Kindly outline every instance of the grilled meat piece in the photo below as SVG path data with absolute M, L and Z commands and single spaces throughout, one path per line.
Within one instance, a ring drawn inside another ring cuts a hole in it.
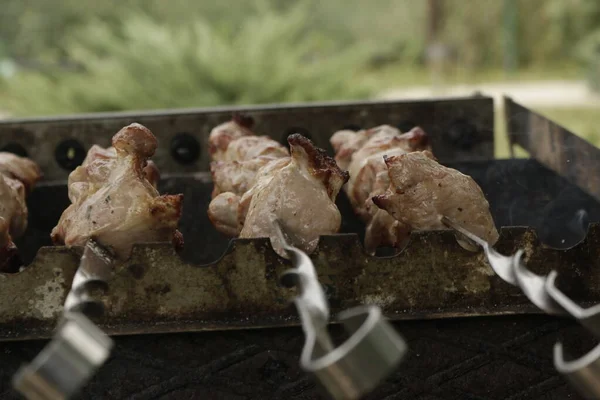
M 250 129 L 253 124 L 252 118 L 236 115 L 233 119 L 214 128 L 209 137 L 209 143 L 212 162 L 210 167 L 214 186 L 212 197 L 214 198 L 222 193 L 230 192 L 241 196 L 250 189 L 259 170 L 275 159 L 289 158 L 289 151 L 279 143 L 266 136 L 256 136 Z
M 444 215 L 459 224 L 465 229 L 487 241 L 492 245 L 498 240 L 499 236 L 489 209 L 489 205 L 481 189 L 472 178 L 456 170 L 440 165 L 429 151 L 409 153 L 397 156 L 385 157 L 391 187 L 384 193 L 373 197 L 373 201 L 377 207 L 387 211 L 402 224 L 413 230 L 426 230 L 447 229 L 440 220 Z M 462 246 L 471 249 L 468 241 L 460 240 Z
M 289 156 L 288 150 L 278 142 L 266 136 L 245 136 L 231 142 L 227 148 L 222 154 L 223 161 L 234 161 L 243 162 L 253 160 L 259 157 L 281 158 Z
M 421 128 L 417 127 L 406 133 L 402 133 L 397 129 L 388 125 L 383 125 L 372 129 L 355 132 L 346 130 L 337 132 L 329 139 L 336 153 L 336 160 L 340 166 L 347 166 L 350 174 L 350 179 L 344 188 L 355 211 L 366 224 L 365 247 L 369 253 L 374 253 L 378 246 L 401 246 L 407 237 L 409 231 L 407 227 L 373 204 L 371 197 L 385 193 L 390 183 L 383 156 L 399 155 L 418 150 L 429 149 L 429 140 L 427 135 Z
M 101 182 L 108 178 L 117 159 L 117 150 L 113 147 L 104 148 L 97 145 L 93 145 L 88 152 L 81 166 L 87 168 L 81 171 L 94 169 L 91 175 L 95 176 L 98 181 Z M 143 169 L 144 174 L 149 183 L 156 188 L 160 177 L 159 171 L 155 164 L 150 160 L 146 160 Z
M 341 225 L 341 215 L 334 202 L 341 188 L 348 181 L 348 173 L 341 170 L 332 158 L 328 157 L 323 150 L 317 149 L 310 140 L 298 134 L 287 137 L 291 150 L 291 161 L 281 169 L 273 168 L 270 174 L 264 174 L 256 184 L 258 188 L 252 196 L 240 236 L 246 238 L 269 237 L 276 251 L 281 255 L 285 253 L 273 226 L 273 220 L 278 219 L 284 222 L 295 246 L 310 254 L 316 248 L 320 236 L 336 233 Z
M 104 245 L 112 247 L 118 259 L 127 259 L 134 243 L 172 241 L 178 249 L 183 245 L 183 239 L 177 228 L 182 209 L 183 195 L 160 195 L 155 187 L 158 174 L 155 166 L 146 162 L 154 153 L 157 147 L 157 140 L 150 130 L 139 124 L 132 124 L 121 129 L 112 139 L 112 148 L 106 149 L 95 146 L 91 148 L 83 164 L 74 170 L 69 177 L 69 197 L 72 203 L 63 213 L 57 226 L 53 229 L 51 236 L 54 243 L 70 246 L 83 246 L 89 238 L 94 238 Z
M 0 272 L 15 272 L 19 265 L 16 247 L 12 240 L 19 238 L 25 231 L 27 227 L 28 211 L 26 203 L 26 195 L 39 180 L 42 176 L 39 166 L 29 159 L 0 151 Z
M 250 189 L 241 196 L 238 212 L 238 224 L 240 232 L 243 226 L 254 194 L 263 190 L 263 188 L 269 185 L 271 180 L 277 173 L 281 169 L 289 165 L 291 161 L 291 157 L 287 157 L 274 160 L 266 165 L 258 171 L 251 185 Z
M 335 153 L 335 160 L 339 167 L 347 170 L 351 162 L 353 154 L 361 148 L 371 136 L 377 132 L 378 128 L 373 129 L 356 131 L 346 130 L 342 130 L 334 133 L 330 139 L 330 143 L 331 143 Z
M 21 236 L 25 231 L 27 227 L 28 211 L 26 203 L 26 193 L 24 184 L 20 181 L 1 175 L 0 176 L 0 216 L 6 223 L 5 227 L 8 234 L 15 239 Z
M 242 227 L 238 221 L 240 218 L 240 197 L 234 193 L 230 192 L 224 192 L 214 197 L 211 201 L 209 205 L 208 215 L 210 220 L 219 232 L 231 237 L 239 236 Z
M 428 148 L 428 137 L 422 129 L 416 128 L 403 135 L 398 129 L 385 125 L 373 129 L 368 138 L 359 149 L 355 151 L 352 155 L 348 170 L 350 174 L 350 179 L 347 186 L 347 191 L 354 208 L 361 214 L 364 210 L 366 201 L 374 189 L 378 174 L 387 169 L 383 160 L 383 155 L 395 155 Z
M 26 192 L 30 192 L 33 187 L 42 177 L 42 173 L 38 165 L 30 159 L 6 152 L 0 152 L 0 174 L 19 181 L 24 185 Z
M 220 232 L 228 236 L 233 237 L 239 236 L 244 225 L 253 196 L 269 183 L 279 170 L 288 165 L 291 160 L 290 156 L 285 158 L 273 159 L 269 161 L 250 176 L 246 176 L 248 184 L 244 184 L 245 191 L 239 190 L 225 191 L 216 195 L 215 194 L 219 186 L 219 175 L 214 175 L 217 180 L 214 181 L 215 187 L 213 190 L 213 199 L 209 205 L 208 215 L 210 220 Z M 227 175 L 222 177 L 223 180 L 228 179 Z
M 348 174 L 337 167 L 334 160 L 328 157 L 322 150 L 315 148 L 311 141 L 298 134 L 287 137 L 291 150 L 291 158 L 287 149 L 275 141 L 264 136 L 254 136 L 247 125 L 241 125 L 235 120 L 216 127 L 211 134 L 212 161 L 211 168 L 214 183 L 213 198 L 209 206 L 208 214 L 211 221 L 219 231 L 229 236 L 239 236 L 243 238 L 269 237 L 279 255 L 286 256 L 274 232 L 273 218 L 280 218 L 295 238 L 294 244 L 306 251 L 313 251 L 320 235 L 338 232 L 341 222 L 341 216 L 334 202 L 341 187 L 348 179 Z
M 252 118 L 239 115 L 234 115 L 234 117 L 229 121 L 214 127 L 209 136 L 209 152 L 213 161 L 226 161 L 226 156 L 225 154 L 231 142 L 245 136 L 255 136 L 251 129 L 253 128 L 254 122 Z M 240 162 L 244 160 L 236 160 Z
M 25 232 L 27 225 L 28 210 L 25 201 L 25 186 L 19 181 L 0 174 L 0 272 L 16 272 L 20 264 L 18 258 L 17 249 L 13 241 Z
M 268 164 L 276 158 L 265 156 L 261 156 L 254 159 L 243 161 L 213 161 L 210 166 L 212 178 L 214 185 L 212 196 L 214 198 L 218 195 L 225 192 L 231 192 L 240 196 L 249 190 L 255 179 L 256 175 L 260 169 Z

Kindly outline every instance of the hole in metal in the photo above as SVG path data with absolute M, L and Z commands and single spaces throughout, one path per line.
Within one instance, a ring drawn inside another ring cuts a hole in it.
M 192 164 L 197 161 L 200 156 L 201 149 L 198 140 L 192 135 L 188 133 L 179 133 L 171 140 L 171 155 L 179 164 L 186 165 Z
M 468 121 L 463 119 L 459 119 L 452 123 L 447 132 L 447 136 L 452 144 L 456 147 L 463 150 L 469 150 L 473 148 L 477 143 L 479 141 L 477 128 L 472 124 Z
M 58 144 L 55 150 L 55 158 L 58 164 L 64 169 L 68 171 L 72 171 L 73 170 L 82 163 L 85 158 L 87 153 L 81 144 L 77 140 L 73 139 L 66 139 Z
M 280 276 L 280 284 L 284 287 L 289 289 L 290 288 L 296 287 L 299 283 L 299 277 L 296 273 L 290 272 L 286 272 Z
M 381 246 L 376 249 L 375 253 L 375 257 L 385 258 L 392 257 L 396 256 L 397 255 L 401 252 L 401 250 L 391 246 Z

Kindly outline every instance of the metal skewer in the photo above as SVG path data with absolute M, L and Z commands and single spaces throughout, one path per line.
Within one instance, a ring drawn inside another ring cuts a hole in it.
M 551 315 L 569 316 L 574 319 L 600 339 L 600 304 L 584 310 L 556 287 L 555 283 L 558 275 L 556 271 L 552 271 L 546 276 L 537 275 L 527 269 L 522 260 L 523 251 L 519 250 L 514 256 L 504 256 L 496 252 L 488 243 L 461 227 L 453 221 L 446 217 L 442 217 L 442 222 L 447 226 L 464 235 L 482 247 L 490 265 L 496 274 L 508 283 L 520 288 L 528 299 L 541 310 Z M 554 348 L 554 360 L 555 368 L 587 399 L 600 399 L 600 345 L 578 359 L 570 361 L 565 361 L 562 343 L 558 342 Z
M 104 313 L 104 304 L 98 297 L 98 291 L 105 292 L 108 288 L 108 281 L 112 273 L 114 260 L 108 251 L 93 240 L 88 240 L 80 264 L 65 302 L 63 315 L 53 339 L 31 363 L 21 368 L 13 378 L 13 387 L 29 400 L 59 400 L 68 399 L 78 391 L 108 359 L 113 346 L 112 340 L 86 316 L 97 317 Z
M 335 347 L 327 331 L 330 314 L 326 297 L 310 258 L 303 252 L 289 244 L 285 230 L 280 221 L 276 220 L 274 222 L 279 239 L 290 258 L 295 268 L 285 272 L 282 277 L 282 282 L 287 282 L 299 288 L 300 293 L 294 300 L 299 313 L 305 335 L 305 342 L 300 361 L 301 368 L 315 376 L 321 385 L 333 399 L 358 399 L 371 391 L 394 370 L 406 353 L 407 347 L 403 339 L 384 318 L 379 307 L 373 306 L 356 307 L 340 313 L 339 318 L 349 336 L 347 340 L 339 346 Z

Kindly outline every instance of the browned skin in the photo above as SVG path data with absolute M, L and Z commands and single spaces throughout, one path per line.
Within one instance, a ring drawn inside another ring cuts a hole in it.
M 219 125 L 212 130 L 209 136 L 209 152 L 213 160 L 216 161 L 222 160 L 222 155 L 228 147 L 231 142 L 241 137 L 246 136 L 254 135 L 251 129 L 253 125 L 253 119 L 239 115 L 234 115 L 234 119 Z
M 355 211 L 366 224 L 365 241 L 365 249 L 372 254 L 380 246 L 390 246 L 401 247 L 405 242 L 409 229 L 393 218 L 385 211 L 381 210 L 374 205 L 371 198 L 385 192 L 389 186 L 389 178 L 387 174 L 387 168 L 383 159 L 384 155 L 397 155 L 430 148 L 428 135 L 419 126 L 406 133 L 402 133 L 397 129 L 388 125 L 383 125 L 371 129 L 355 132 L 346 130 L 337 132 L 330 139 L 336 153 L 336 160 L 339 165 L 345 166 L 349 169 L 350 177 L 348 183 L 344 188 Z
M 53 230 L 51 236 L 55 243 L 70 246 L 80 246 L 85 244 L 89 238 L 93 237 L 101 243 L 112 248 L 119 259 L 127 259 L 134 243 L 171 241 L 178 249 L 183 245 L 183 239 L 177 228 L 182 210 L 183 195 L 160 195 L 155 187 L 159 172 L 147 159 L 153 155 L 157 145 L 156 137 L 146 128 L 138 124 L 131 124 L 118 132 L 112 139 L 113 150 L 96 147 L 91 148 L 83 164 L 72 172 L 69 177 L 69 197 L 72 203 L 64 212 L 58 224 Z
M 140 124 L 134 123 L 119 130 L 112 138 L 112 145 L 116 150 L 118 155 L 123 154 L 131 155 L 139 160 L 143 160 L 143 163 L 137 163 L 136 167 L 140 165 L 145 165 L 147 160 L 153 156 L 158 146 L 158 140 L 149 129 Z
M 8 153 L 0 152 L 0 272 L 15 272 L 21 266 L 17 253 L 17 249 L 13 242 L 24 233 L 27 227 L 28 211 L 26 204 L 26 195 L 41 178 L 42 174 L 40 168 L 31 160 Z
M 143 168 L 143 172 L 146 178 L 149 182 L 150 184 L 156 188 L 160 179 L 160 172 L 158 168 L 154 163 L 153 161 L 148 160 L 147 165 Z
M 341 216 L 335 204 L 335 198 L 342 186 L 348 179 L 348 173 L 340 169 L 332 158 L 328 157 L 324 151 L 316 148 L 312 142 L 299 134 L 288 136 L 291 152 L 291 157 L 283 146 L 265 137 L 240 135 L 229 143 L 228 147 L 220 150 L 216 158 L 222 161 L 212 161 L 211 170 L 215 184 L 212 201 L 209 206 L 208 214 L 211 221 L 219 231 L 229 236 L 239 236 L 245 238 L 270 237 L 277 253 L 286 256 L 275 234 L 272 219 L 277 218 L 283 220 L 295 241 L 295 245 L 309 252 L 315 249 L 320 235 L 338 232 L 341 222 Z
M 212 161 L 210 166 L 214 187 L 212 194 L 213 199 L 221 193 L 231 192 L 241 196 L 250 189 L 259 170 L 274 160 L 289 157 L 287 148 L 267 136 L 257 136 L 250 130 L 252 119 L 248 120 L 241 116 L 234 116 L 233 120 L 218 126 L 212 130 L 209 140 L 215 150 L 211 155 Z
M 487 241 L 493 245 L 497 240 L 499 236 L 489 209 L 489 204 L 480 188 L 472 178 L 456 170 L 440 165 L 429 151 L 411 153 L 385 158 L 390 180 L 390 188 L 383 194 L 374 196 L 372 200 L 378 207 L 388 212 L 402 224 L 413 230 L 428 230 L 447 229 L 441 221 L 442 216 L 446 216 L 467 230 Z M 465 241 L 460 241 L 463 246 L 471 248 Z
M 295 154 L 302 150 L 306 155 L 303 159 L 307 161 L 307 166 L 312 175 L 323 183 L 327 189 L 328 194 L 332 200 L 336 198 L 340 188 L 349 180 L 349 173 L 340 169 L 334 159 L 328 156 L 324 150 L 317 147 L 307 138 L 299 134 L 294 134 L 289 136 L 287 140 L 291 148 L 292 158 L 298 159 L 303 156 Z

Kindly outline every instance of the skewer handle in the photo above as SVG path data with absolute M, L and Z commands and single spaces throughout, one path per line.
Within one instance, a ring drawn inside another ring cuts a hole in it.
M 13 387 L 28 400 L 61 400 L 70 398 L 88 381 L 95 372 L 107 359 L 113 346 L 112 340 L 84 315 L 77 313 L 67 313 L 53 339 L 31 363 L 21 368 L 13 378 Z

